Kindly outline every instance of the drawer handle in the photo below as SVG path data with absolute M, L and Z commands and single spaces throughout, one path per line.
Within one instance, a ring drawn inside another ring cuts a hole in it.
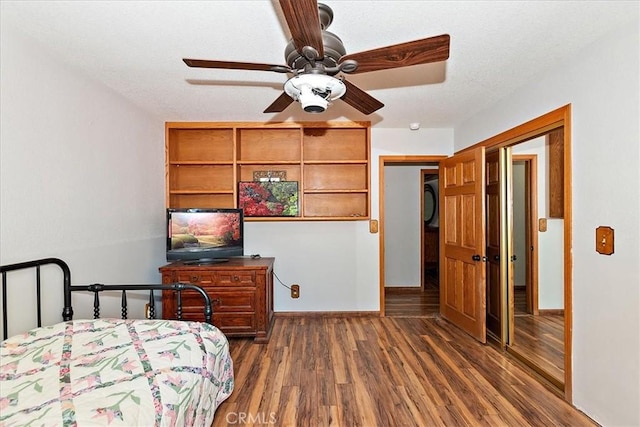
M 212 305 L 221 305 L 221 300 L 220 298 L 216 298 L 211 300 Z
M 191 282 L 194 283 L 199 281 L 199 277 L 197 276 L 191 276 Z
M 238 281 L 240 280 L 239 276 L 233 276 L 233 280 L 237 282 Z

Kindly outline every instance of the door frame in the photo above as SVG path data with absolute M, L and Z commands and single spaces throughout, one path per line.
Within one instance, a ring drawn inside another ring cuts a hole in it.
M 483 145 L 486 149 L 510 146 L 538 137 L 563 126 L 563 144 L 564 150 L 562 163 L 564 186 L 563 190 L 564 228 L 563 236 L 564 288 L 564 352 L 564 369 L 565 373 L 563 393 L 566 401 L 572 404 L 572 325 L 573 321 L 572 296 L 573 275 L 572 238 L 572 184 L 571 179 L 572 175 L 571 162 L 571 103 L 561 107 L 464 149 L 459 152 L 471 150 Z
M 385 318 L 385 254 L 385 211 L 384 207 L 385 199 L 385 178 L 384 167 L 387 165 L 415 165 L 426 166 L 426 164 L 439 164 L 440 161 L 449 157 L 446 155 L 389 155 L 387 156 L 379 156 L 378 169 L 378 174 L 379 186 L 378 184 L 379 195 L 378 199 L 379 205 L 379 280 L 380 306 L 380 316 Z M 421 266 L 420 272 L 423 271 Z

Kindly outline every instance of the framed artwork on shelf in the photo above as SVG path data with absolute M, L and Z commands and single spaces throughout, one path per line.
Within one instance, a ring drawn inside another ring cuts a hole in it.
M 287 216 L 294 217 L 299 216 L 299 187 L 297 181 L 242 181 L 238 183 L 238 207 L 242 208 L 246 217 L 258 217 Z

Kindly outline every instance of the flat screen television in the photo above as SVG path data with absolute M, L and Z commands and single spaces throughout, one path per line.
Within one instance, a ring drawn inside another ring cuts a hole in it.
M 227 208 L 184 208 L 180 209 L 170 208 L 167 212 L 167 226 L 166 253 L 168 261 L 183 261 L 190 264 L 199 264 L 225 262 L 231 257 L 244 255 L 243 242 L 243 210 Z

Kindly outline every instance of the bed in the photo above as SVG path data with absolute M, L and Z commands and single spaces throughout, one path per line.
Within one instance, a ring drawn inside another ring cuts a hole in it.
M 233 366 L 226 337 L 211 323 L 212 309 L 208 295 L 199 287 L 188 284 L 142 285 L 72 285 L 68 265 L 55 257 L 23 263 L 2 266 L 3 341 L 0 345 L 0 426 L 48 425 L 211 426 L 216 408 L 232 393 L 234 387 Z M 34 269 L 38 299 L 37 308 L 37 327 L 24 333 L 7 338 L 7 277 L 11 271 Z M 41 286 L 40 267 L 50 264 L 57 265 L 63 271 L 64 303 L 61 323 L 42 327 L 39 301 Z M 153 291 L 177 292 L 178 308 L 174 320 L 145 319 L 137 320 L 127 319 L 127 291 L 149 290 L 150 316 L 154 317 Z M 181 292 L 198 292 L 204 300 L 206 323 L 181 321 Z M 71 292 L 94 292 L 94 319 L 72 320 Z M 100 293 L 113 290 L 122 291 L 121 319 L 111 318 L 100 319 Z

